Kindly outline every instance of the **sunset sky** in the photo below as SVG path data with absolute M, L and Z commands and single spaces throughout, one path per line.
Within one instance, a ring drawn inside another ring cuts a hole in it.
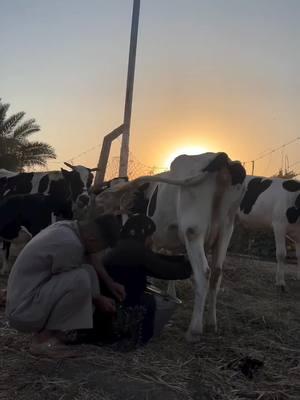
M 141 6 L 131 136 L 131 151 L 144 165 L 164 167 L 172 154 L 178 153 L 181 149 L 225 151 L 234 159 L 249 160 L 300 135 L 300 0 L 141 0 Z M 94 167 L 97 163 L 103 136 L 122 123 L 127 69 L 132 4 L 132 0 L 0 0 L 1 9 L 0 16 L 0 97 L 11 104 L 11 112 L 25 110 L 28 118 L 35 118 L 43 129 L 36 138 L 52 144 L 57 151 L 57 163 L 48 163 L 51 169 L 59 168 L 62 161 L 73 159 L 74 163 Z M 291 165 L 300 160 L 300 141 L 286 147 L 285 152 L 278 151 L 256 163 L 256 173 L 266 175 L 274 173 L 281 165 L 281 159 L 287 156 Z M 75 156 L 95 146 L 96 148 L 79 157 Z M 113 148 L 113 156 L 118 154 L 118 142 Z M 294 166 L 300 173 L 300 163 Z

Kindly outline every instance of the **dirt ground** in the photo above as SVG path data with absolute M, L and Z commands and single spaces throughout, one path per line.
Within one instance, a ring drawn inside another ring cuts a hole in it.
M 8 328 L 4 315 L 4 308 L 0 309 L 0 399 L 34 400 L 38 399 L 53 400 L 152 400 L 156 399 L 173 400 L 181 399 L 208 400 L 214 399 L 223 400 L 248 399 L 265 400 L 300 400 L 300 281 L 296 280 L 296 265 L 289 265 L 287 271 L 288 293 L 282 293 L 274 287 L 275 264 L 236 257 L 228 257 L 224 270 L 224 276 L 217 307 L 219 326 L 218 334 L 205 333 L 198 344 L 187 344 L 184 339 L 184 333 L 191 315 L 192 291 L 189 281 L 179 285 L 179 296 L 183 301 L 183 305 L 179 306 L 171 325 L 165 329 L 162 336 L 149 344 L 144 348 L 125 353 L 116 351 L 108 347 L 76 346 L 81 357 L 77 359 L 56 361 L 45 359 L 39 359 L 28 354 L 27 350 L 30 342 L 30 337 L 18 333 Z M 251 368 L 257 361 L 262 363 L 257 370 Z M 1 287 L 5 287 L 5 279 L 0 280 Z

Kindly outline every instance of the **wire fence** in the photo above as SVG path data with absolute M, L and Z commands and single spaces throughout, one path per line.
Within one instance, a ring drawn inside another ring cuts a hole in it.
M 130 154 L 128 165 L 128 176 L 130 179 L 134 179 L 140 176 L 147 175 L 152 175 L 163 172 L 167 170 L 167 168 L 163 168 L 154 166 L 148 166 L 139 161 L 133 154 Z M 113 157 L 109 162 L 107 166 L 105 178 L 107 180 L 109 180 L 119 176 L 119 167 L 120 157 Z
M 300 161 L 296 161 L 291 164 L 288 163 L 288 157 L 285 152 L 288 147 L 293 144 L 300 141 L 300 137 L 297 137 L 292 140 L 286 142 L 282 145 L 267 149 L 259 154 L 251 160 L 243 161 L 242 162 L 248 174 L 255 174 L 257 168 L 257 164 L 259 165 L 261 171 L 261 162 L 265 160 L 266 162 L 264 176 L 270 176 L 278 174 L 280 170 L 284 172 L 293 172 L 295 176 L 299 176 L 300 172 L 292 170 L 291 169 L 300 164 Z M 146 175 L 151 175 L 163 172 L 167 170 L 167 168 L 146 165 L 141 161 L 130 151 L 128 165 L 128 175 L 131 180 L 139 176 Z M 117 177 L 119 174 L 119 165 L 120 157 L 116 156 L 112 156 L 108 161 L 105 178 L 107 180 Z M 63 160 L 75 165 L 80 164 L 80 160 L 84 158 L 88 154 L 94 151 L 100 153 L 101 144 L 98 144 L 91 147 L 67 160 Z M 33 170 L 45 171 L 56 170 L 65 165 L 63 161 L 52 160 L 44 167 L 38 166 Z M 281 151 L 281 161 L 278 161 L 276 170 L 274 169 L 272 174 L 270 166 L 273 161 L 273 155 Z M 116 141 L 120 141 L 119 137 Z

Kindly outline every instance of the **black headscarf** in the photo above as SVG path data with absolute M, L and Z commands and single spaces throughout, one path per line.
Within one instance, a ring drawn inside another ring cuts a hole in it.
M 121 238 L 132 238 L 143 241 L 149 236 L 150 236 L 155 232 L 156 228 L 155 224 L 152 219 L 144 215 L 140 214 L 135 214 L 129 218 L 124 225 L 121 230 Z

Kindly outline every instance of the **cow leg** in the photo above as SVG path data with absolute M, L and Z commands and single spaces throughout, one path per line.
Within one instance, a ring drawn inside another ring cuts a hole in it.
M 10 267 L 9 263 L 9 259 L 10 243 L 5 241 L 3 241 L 2 256 L 2 267 L 0 273 L 2 275 L 6 274 L 9 271 Z
M 209 285 L 210 271 L 204 249 L 204 238 L 196 237 L 194 238 L 187 234 L 185 240 L 187 253 L 193 270 L 194 278 L 194 284 L 195 292 L 194 305 L 191 322 L 186 335 L 187 341 L 192 342 L 199 340 L 199 336 L 203 331 L 203 317 L 205 302 Z
M 53 224 L 57 222 L 58 220 L 58 219 L 55 213 L 53 211 L 51 214 L 51 224 Z
M 273 227 L 274 234 L 276 246 L 277 269 L 276 276 L 276 286 L 280 287 L 283 290 L 285 290 L 285 281 L 284 272 L 286 257 L 286 242 L 285 244 L 286 231 L 283 225 L 278 224 L 274 224 Z
M 174 298 L 177 298 L 176 289 L 176 281 L 174 280 L 170 281 L 169 280 L 167 290 L 167 294 Z
M 297 279 L 300 280 L 300 243 L 297 243 L 296 241 L 295 245 L 296 249 L 297 263 L 298 270 L 297 271 Z
M 216 310 L 217 296 L 220 286 L 222 278 L 222 271 L 223 265 L 226 255 L 230 240 L 233 230 L 233 225 L 225 228 L 219 235 L 217 241 L 212 250 L 212 254 L 211 275 L 209 284 L 208 303 L 208 313 L 207 324 L 213 331 L 217 332 L 217 325 Z

